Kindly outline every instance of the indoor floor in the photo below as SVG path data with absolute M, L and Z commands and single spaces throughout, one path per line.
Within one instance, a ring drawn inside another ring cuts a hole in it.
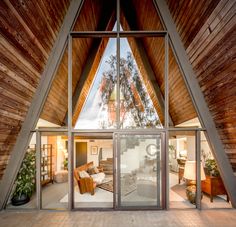
M 42 194 L 42 209 L 56 209 L 63 210 L 67 209 L 68 205 L 68 182 L 64 183 L 59 183 L 49 184 L 43 187 Z M 110 192 L 97 187 L 93 196 L 88 193 L 82 195 L 79 193 L 77 185 L 75 185 L 75 208 L 92 208 L 96 207 L 111 208 L 113 207 L 113 193 Z M 188 201 L 186 196 L 184 183 L 178 184 L 178 177 L 176 173 L 170 173 L 169 178 L 170 176 L 170 203 L 169 205 L 171 209 L 184 209 L 195 208 L 195 206 Z M 202 209 L 210 209 L 231 208 L 231 204 L 226 201 L 226 196 L 216 196 L 211 204 L 209 195 L 203 194 L 202 203 Z M 137 191 L 135 190 L 123 197 L 123 205 L 129 204 L 129 201 L 142 201 L 140 196 L 137 195 Z M 31 201 L 23 206 L 15 207 L 11 205 L 7 205 L 7 209 L 19 209 L 23 208 L 28 209 L 36 207 L 36 196 L 34 195 L 31 199 Z M 145 201 L 149 201 L 150 205 L 153 205 L 151 199 L 146 198 Z M 106 180 L 109 181 L 111 176 Z

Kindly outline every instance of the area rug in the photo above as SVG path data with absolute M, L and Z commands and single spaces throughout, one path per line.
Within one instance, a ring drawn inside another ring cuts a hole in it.
M 177 194 L 185 200 L 187 200 L 186 191 L 186 185 L 184 184 L 177 184 L 171 187 L 171 190 Z
M 102 189 L 113 193 L 113 180 L 110 180 L 110 181 L 103 183 L 97 186 L 98 187 Z
M 74 202 L 89 202 L 93 203 L 101 202 L 105 203 L 106 202 L 113 202 L 113 193 L 103 190 L 97 187 L 96 187 L 94 196 L 89 193 L 80 194 L 77 185 L 74 190 Z M 68 193 L 59 201 L 63 203 L 68 203 Z
M 123 186 L 121 189 L 121 195 L 124 196 L 125 196 L 131 193 L 137 189 L 136 184 L 131 184 L 129 185 Z M 113 193 L 113 180 L 110 180 L 110 181 L 103 183 L 97 186 L 99 188 Z

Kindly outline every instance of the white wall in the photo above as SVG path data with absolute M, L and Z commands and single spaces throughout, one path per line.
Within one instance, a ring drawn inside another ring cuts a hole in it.
M 194 161 L 195 159 L 195 151 L 196 153 L 195 148 L 195 136 L 188 136 L 185 138 L 187 138 L 186 142 L 187 154 L 187 160 Z

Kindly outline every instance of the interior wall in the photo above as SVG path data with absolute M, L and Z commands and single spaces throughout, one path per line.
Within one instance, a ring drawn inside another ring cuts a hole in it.
M 76 142 L 87 142 L 87 162 L 91 162 L 93 161 L 95 166 L 98 166 L 99 164 L 99 151 L 102 147 L 103 151 L 103 155 L 102 159 L 105 160 L 108 158 L 112 158 L 113 156 L 113 141 L 111 140 L 89 140 L 75 139 L 74 142 L 74 147 Z M 91 153 L 92 147 L 97 147 L 97 154 L 93 154 Z M 74 148 L 74 156 L 75 158 L 76 153 Z M 76 164 L 74 159 L 74 165 Z

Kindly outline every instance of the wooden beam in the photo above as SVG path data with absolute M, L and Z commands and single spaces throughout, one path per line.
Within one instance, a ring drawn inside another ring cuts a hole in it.
M 38 87 L 20 132 L 15 145 L 11 153 L 11 157 L 0 185 L 0 209 L 4 209 L 3 208 L 7 202 L 9 196 L 16 177 L 20 167 L 32 135 L 31 130 L 32 132 L 35 128 L 38 120 L 51 86 L 57 69 L 66 46 L 69 33 L 73 27 L 79 13 L 83 0 L 72 0 L 57 38 L 54 44 L 53 48 L 41 77 L 41 80 Z
M 154 0 L 155 5 L 156 3 L 157 10 L 164 26 L 166 29 L 169 35 L 171 45 L 177 61 L 181 70 L 184 79 L 187 87 L 191 96 L 199 117 L 202 124 L 206 129 L 207 134 L 206 135 L 210 144 L 220 172 L 223 181 L 230 198 L 233 207 L 236 208 L 236 179 L 229 161 L 225 152 L 214 122 L 207 105 L 195 75 L 191 64 L 188 57 L 185 49 L 181 40 L 180 36 L 177 31 L 175 24 L 172 18 L 165 0 Z

